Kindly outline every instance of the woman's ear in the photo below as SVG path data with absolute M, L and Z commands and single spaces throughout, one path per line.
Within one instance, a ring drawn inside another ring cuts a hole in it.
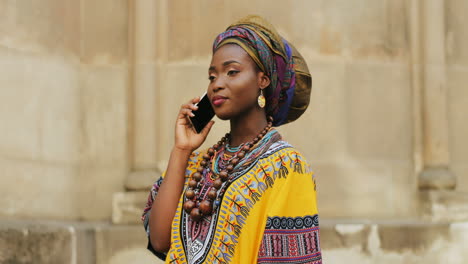
M 260 71 L 258 74 L 258 85 L 262 90 L 270 85 L 270 79 L 265 73 Z

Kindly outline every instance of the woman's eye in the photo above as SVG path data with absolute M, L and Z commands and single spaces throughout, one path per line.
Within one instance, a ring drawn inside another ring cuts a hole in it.
M 215 76 L 211 75 L 207 78 L 211 81 L 213 81 L 215 78 Z
M 235 70 L 230 70 L 230 72 L 229 70 L 227 74 L 230 76 L 238 73 L 240 72 L 236 70 Z

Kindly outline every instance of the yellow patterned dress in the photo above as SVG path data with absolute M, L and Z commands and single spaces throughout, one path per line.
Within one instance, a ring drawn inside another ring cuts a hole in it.
M 163 253 L 154 251 L 149 242 L 148 249 L 168 263 L 238 263 L 242 264 L 253 263 L 322 263 L 320 246 L 318 214 L 316 202 L 316 186 L 312 171 L 303 156 L 289 144 L 281 139 L 277 131 L 272 129 L 259 144 L 263 147 L 248 163 L 238 164 L 231 175 L 233 180 L 225 183 L 225 191 L 219 205 L 211 216 L 207 216 L 200 222 L 194 222 L 182 208 L 185 198 L 182 194 L 172 225 L 172 234 L 170 250 Z M 160 185 L 164 184 L 162 177 L 152 187 L 142 218 L 146 230 L 149 237 L 149 214 Z M 202 158 L 203 152 L 194 152 L 190 158 L 186 172 L 186 183 L 196 170 Z M 206 175 L 205 181 L 209 186 L 210 178 Z

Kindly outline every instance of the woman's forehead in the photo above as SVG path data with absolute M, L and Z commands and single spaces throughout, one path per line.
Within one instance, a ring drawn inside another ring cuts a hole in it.
M 255 63 L 253 61 L 245 50 L 239 46 L 235 44 L 226 44 L 216 50 L 212 57 L 211 64 L 211 66 L 220 66 L 224 63 L 226 62 L 233 61 L 237 62 L 240 64 L 251 64 Z

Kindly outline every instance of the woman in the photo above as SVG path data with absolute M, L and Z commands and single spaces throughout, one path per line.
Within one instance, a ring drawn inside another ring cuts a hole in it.
M 308 164 L 299 152 L 282 139 L 278 131 L 273 128 L 295 120 L 305 111 L 309 102 L 311 87 L 311 78 L 304 60 L 291 44 L 281 38 L 270 24 L 258 16 L 248 16 L 229 27 L 215 39 L 209 74 L 210 82 L 207 93 L 216 115 L 223 120 L 229 120 L 231 131 L 217 143 L 207 150 L 195 151 L 204 141 L 214 122 L 212 121 L 197 135 L 187 118 L 198 108 L 194 105 L 201 99 L 196 98 L 181 107 L 176 123 L 175 142 L 163 180 L 159 179 L 152 188 L 142 219 L 149 238 L 148 249 L 169 263 L 321 263 L 318 218 L 316 203 L 315 182 Z

